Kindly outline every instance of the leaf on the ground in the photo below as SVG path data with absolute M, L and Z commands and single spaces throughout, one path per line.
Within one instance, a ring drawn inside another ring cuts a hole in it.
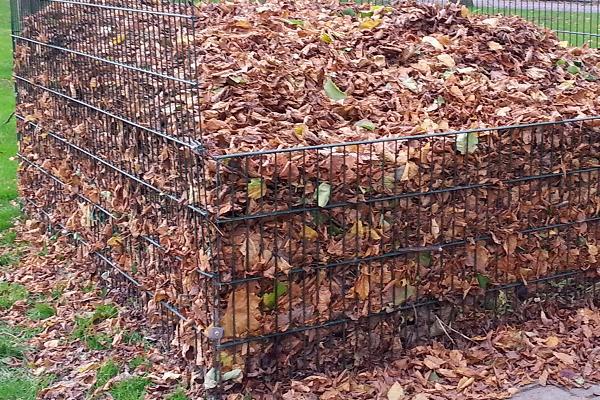
M 338 86 L 333 82 L 331 78 L 326 78 L 325 82 L 323 87 L 326 94 L 330 99 L 336 102 L 340 102 L 344 100 L 348 97 L 346 93 L 340 90 Z
M 441 62 L 447 67 L 450 68 L 454 68 L 456 65 L 456 63 L 453 57 L 448 54 L 444 53 L 437 56 L 437 59 Z
M 552 354 L 558 359 L 564 363 L 570 365 L 574 365 L 575 363 L 575 359 L 572 355 L 560 352 L 553 352 Z
M 431 36 L 426 36 L 422 38 L 422 42 L 430 45 L 436 49 L 439 50 L 444 50 L 444 46 L 441 44 L 439 40 Z
M 387 393 L 387 399 L 390 400 L 401 400 L 405 398 L 405 393 L 403 387 L 398 382 L 394 382 L 394 383 L 390 388 Z
M 545 342 L 546 346 L 551 347 L 555 347 L 559 345 L 560 344 L 560 340 L 556 336 L 552 335 L 547 338 Z
M 457 389 L 458 391 L 462 391 L 471 385 L 475 380 L 475 378 L 473 377 L 466 377 L 466 376 L 461 378 L 457 385 Z
M 504 49 L 504 47 L 500 44 L 496 42 L 492 41 L 489 41 L 487 44 L 489 49 L 495 51 L 499 51 Z
M 376 128 L 375 124 L 371 121 L 367 119 L 364 119 L 359 121 L 354 125 L 356 126 L 370 131 L 374 131 Z
M 360 29 L 369 30 L 374 29 L 374 28 L 379 26 L 382 22 L 382 20 L 380 19 L 366 18 L 362 20 L 359 26 Z

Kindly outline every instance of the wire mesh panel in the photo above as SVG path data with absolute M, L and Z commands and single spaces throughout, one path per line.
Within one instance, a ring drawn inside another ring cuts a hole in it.
M 223 372 L 244 371 L 250 375 L 302 372 L 356 366 L 427 338 L 447 335 L 446 326 L 482 314 L 493 317 L 558 285 L 595 290 L 598 279 L 600 118 L 581 106 L 593 93 L 595 53 L 588 49 L 567 50 L 568 45 L 597 46 L 597 3 L 511 2 L 442 7 L 412 3 L 391 5 L 334 5 L 335 17 L 348 18 L 360 28 L 347 34 L 355 47 L 332 51 L 327 45 L 343 36 L 336 31 L 309 31 L 319 18 L 308 21 L 293 18 L 302 11 L 289 2 L 275 12 L 276 3 L 212 5 L 166 2 L 48 0 L 41 2 L 13 0 L 13 28 L 22 192 L 29 211 L 76 239 L 97 263 L 99 280 L 118 298 L 136 297 L 151 321 L 191 364 L 204 368 L 206 388 L 222 385 Z M 517 14 L 556 30 L 568 43 L 558 46 L 554 35 L 514 18 L 483 17 L 468 26 L 470 14 Z M 511 94 L 499 105 L 494 98 L 479 101 L 473 73 L 479 74 L 490 92 L 505 84 Z M 394 30 L 381 54 L 368 53 L 383 34 L 372 30 L 394 13 Z M 471 66 L 461 68 L 445 51 L 454 39 L 469 44 L 455 54 Z M 538 41 L 565 57 L 557 60 L 535 54 L 528 42 Z M 278 38 L 315 36 L 316 43 L 292 42 L 289 48 L 266 38 L 270 34 Z M 341 82 L 357 76 L 348 87 L 356 98 L 349 105 L 331 77 Z M 477 128 L 451 130 L 450 122 L 469 127 L 486 112 L 494 123 Z M 517 68 L 525 78 L 502 82 L 508 68 Z M 448 99 L 457 100 L 436 123 L 433 116 Z M 376 69 L 391 64 L 401 66 L 390 79 Z M 385 132 L 377 137 L 375 123 L 362 115 L 387 121 Z M 312 134 L 307 125 L 332 130 L 339 128 L 332 136 Z M 549 73 L 535 65 L 550 68 L 562 81 L 543 84 Z M 289 71 L 281 78 L 282 60 L 297 55 Z M 493 52 L 483 59 L 469 51 L 480 45 Z M 307 99 L 295 97 L 300 86 L 313 88 Z M 502 47 L 514 45 L 516 57 L 502 56 Z M 409 66 L 424 75 L 421 83 L 407 72 Z M 498 123 L 512 111 L 517 115 L 508 126 Z M 541 103 L 547 112 L 542 123 L 535 120 Z M 372 101 L 373 86 L 388 96 Z M 327 64 L 310 59 L 315 54 L 327 54 Z M 252 33 L 250 21 L 262 24 L 263 32 Z M 415 99 L 427 83 L 436 89 Z M 231 135 L 230 125 L 242 126 L 241 134 Z M 233 69 L 238 53 L 246 65 Z M 439 86 L 432 77 L 435 71 L 445 80 Z M 271 91 L 269 79 L 277 79 L 278 91 Z M 302 144 L 286 147 L 284 137 Z M 313 93 L 326 91 L 326 102 Z M 274 54 L 259 53 L 264 45 Z M 422 100 L 421 110 L 410 108 Z M 492 39 L 478 44 L 481 35 Z

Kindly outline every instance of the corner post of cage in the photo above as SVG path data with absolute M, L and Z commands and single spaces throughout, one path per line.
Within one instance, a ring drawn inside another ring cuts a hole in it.
M 221 175 L 222 167 L 220 159 L 212 159 L 211 162 L 215 162 L 214 182 L 210 181 L 206 174 L 203 174 L 203 179 L 205 190 L 212 189 L 214 194 L 213 206 L 215 211 L 208 215 L 210 250 L 210 260 L 212 279 L 212 297 L 211 301 L 212 323 L 210 327 L 205 333 L 209 341 L 212 352 L 212 368 L 214 372 L 215 387 L 207 391 L 208 399 L 217 400 L 221 398 L 222 386 L 222 369 L 220 353 L 221 351 L 221 342 L 225 334 L 224 329 L 221 325 L 221 296 L 223 283 L 220 269 L 220 265 L 222 246 L 222 234 L 219 228 L 218 221 L 218 211 L 221 205 L 219 194 L 221 187 L 222 176 Z

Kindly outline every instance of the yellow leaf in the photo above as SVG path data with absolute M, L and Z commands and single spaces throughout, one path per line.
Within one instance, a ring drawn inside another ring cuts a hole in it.
M 123 240 L 120 236 L 116 235 L 117 236 L 112 236 L 109 240 L 108 238 L 107 245 L 114 247 L 122 246 L 123 242 Z
M 464 390 L 474 382 L 474 377 L 466 378 L 468 377 L 462 377 L 457 386 L 457 390 L 460 391 Z
M 491 41 L 487 43 L 489 49 L 495 51 L 499 51 L 504 49 L 504 47 L 500 44 L 496 42 L 492 41 Z
M 422 38 L 422 42 L 425 43 L 429 44 L 438 50 L 442 50 L 445 48 L 444 47 L 440 42 L 439 40 L 431 36 L 426 36 Z
M 333 43 L 333 39 L 329 34 L 324 32 L 320 36 L 320 40 L 324 42 L 325 43 L 329 44 Z
M 369 30 L 373 29 L 381 24 L 382 21 L 379 19 L 366 18 L 360 23 L 359 28 Z
M 248 198 L 256 200 L 264 196 L 267 192 L 267 188 L 266 184 L 263 179 L 259 178 L 252 178 L 248 184 L 247 189 Z
M 381 238 L 380 234 L 378 230 L 374 228 L 370 228 L 369 231 L 369 238 L 373 240 L 380 240 Z
M 123 33 L 119 33 L 117 36 L 112 39 L 112 41 L 111 41 L 113 45 L 119 45 L 123 43 L 126 39 L 126 35 Z
M 77 372 L 82 373 L 88 372 L 88 371 L 97 369 L 100 365 L 100 364 L 96 362 L 92 362 L 83 365 L 77 368 Z
M 259 308 L 260 298 L 256 294 L 249 291 L 245 285 L 239 287 L 230 293 L 227 303 L 227 307 L 222 319 L 222 325 L 225 337 L 242 337 L 259 329 L 260 324 L 257 318 L 259 314 Z
M 549 336 L 546 340 L 545 342 L 546 346 L 550 347 L 554 347 L 558 346 L 559 342 L 559 339 L 555 336 Z
M 388 400 L 400 400 L 404 399 L 405 395 L 403 387 L 397 382 L 396 381 L 388 391 L 387 396 Z
M 302 138 L 306 132 L 307 132 L 308 128 L 305 124 L 298 124 L 294 126 L 294 133 L 299 139 L 303 139 Z
M 471 14 L 471 12 L 468 7 L 467 7 L 463 5 L 461 8 L 461 17 L 466 18 L 470 16 Z
M 305 225 L 303 228 L 303 238 L 307 238 L 306 239 L 311 241 L 316 239 L 318 237 L 318 233 L 314 229 L 310 227 Z
M 235 27 L 245 29 L 251 29 L 252 27 L 252 26 L 249 21 L 245 20 L 239 20 L 234 23 L 234 25 Z

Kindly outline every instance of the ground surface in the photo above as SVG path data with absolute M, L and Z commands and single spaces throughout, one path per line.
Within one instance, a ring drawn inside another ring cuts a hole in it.
M 600 399 L 600 385 L 594 385 L 586 389 L 576 389 L 568 390 L 556 387 L 544 387 L 536 386 L 524 389 L 523 391 L 513 397 L 513 400 L 572 400 L 595 399 Z

